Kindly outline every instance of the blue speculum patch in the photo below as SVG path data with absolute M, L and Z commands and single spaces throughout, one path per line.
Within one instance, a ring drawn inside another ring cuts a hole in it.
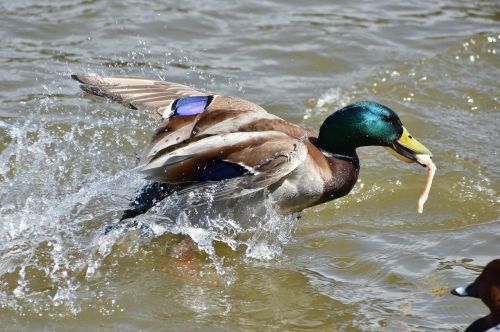
M 209 105 L 213 98 L 213 96 L 193 96 L 179 99 L 175 101 L 174 106 L 173 104 L 174 115 L 185 116 L 196 115 L 201 113 L 205 111 L 206 107 Z
M 217 181 L 241 176 L 249 172 L 245 168 L 237 164 L 221 160 L 214 160 L 209 163 L 205 168 L 201 170 L 197 176 L 196 175 L 195 181 Z

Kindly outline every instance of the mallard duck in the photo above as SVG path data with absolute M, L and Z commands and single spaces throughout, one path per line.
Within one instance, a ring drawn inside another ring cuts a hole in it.
M 473 332 L 486 331 L 495 327 L 500 331 L 500 259 L 496 259 L 487 264 L 480 275 L 478 276 L 474 282 L 466 287 L 457 287 L 450 292 L 454 295 L 464 297 L 472 297 L 479 298 L 487 305 L 490 310 L 490 314 L 475 321 L 464 331 L 469 332 Z
M 357 102 L 338 110 L 326 118 L 318 132 L 286 121 L 268 112 L 258 105 L 243 99 L 219 95 L 170 82 L 128 77 L 103 77 L 88 75 L 73 75 L 85 92 L 119 102 L 133 109 L 143 110 L 162 122 L 154 134 L 151 142 L 144 152 L 137 170 L 153 182 L 140 190 L 137 197 L 123 215 L 122 219 L 133 217 L 144 212 L 174 192 L 180 195 L 212 186 L 213 200 L 218 201 L 236 198 L 264 190 L 278 210 L 284 212 L 296 212 L 344 196 L 350 192 L 357 180 L 360 167 L 356 149 L 365 146 L 384 146 L 400 159 L 406 162 L 418 162 L 416 155 L 431 155 L 430 151 L 413 137 L 403 125 L 397 114 L 389 108 L 374 102 Z

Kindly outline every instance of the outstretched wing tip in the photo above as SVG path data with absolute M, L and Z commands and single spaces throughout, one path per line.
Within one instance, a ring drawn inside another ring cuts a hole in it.
M 94 74 L 72 74 L 70 75 L 71 79 L 72 79 L 82 84 L 94 84 L 96 83 L 95 80 L 100 78 L 102 77 Z
M 102 97 L 106 97 L 106 96 L 100 88 L 96 86 L 88 84 L 82 83 L 84 82 L 78 81 L 82 84 L 79 84 L 80 89 L 87 93 L 98 96 Z
M 189 96 L 193 96 L 208 95 L 203 91 L 194 89 L 185 85 L 169 82 L 136 77 L 103 76 L 92 74 L 73 74 L 69 76 L 74 80 L 80 83 L 80 88 L 87 93 L 101 97 L 107 98 L 113 101 L 118 102 L 129 108 L 150 111 L 155 120 L 159 116 L 158 112 L 167 106 L 174 100 Z

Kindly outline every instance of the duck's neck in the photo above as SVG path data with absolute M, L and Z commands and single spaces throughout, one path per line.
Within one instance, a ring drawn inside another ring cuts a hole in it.
M 357 154 L 355 148 L 342 149 L 338 149 L 338 148 L 333 151 L 330 149 L 323 147 L 318 138 L 311 142 L 325 155 L 329 157 L 334 157 L 338 159 L 345 160 L 351 162 L 357 168 L 359 168 L 359 159 Z
M 497 326 L 497 324 L 500 324 L 500 322 L 498 319 L 494 319 L 493 315 L 491 314 L 489 315 L 478 319 L 471 324 L 465 331 L 466 332 L 484 331 L 488 330 L 493 327 Z
M 359 160 L 357 155 L 354 150 L 350 153 L 333 153 L 324 149 L 315 141 L 311 141 L 321 152 L 325 158 L 329 169 L 329 174 L 325 179 L 325 185 L 323 194 L 319 200 L 314 204 L 318 204 L 347 195 L 351 190 L 357 181 L 359 173 Z

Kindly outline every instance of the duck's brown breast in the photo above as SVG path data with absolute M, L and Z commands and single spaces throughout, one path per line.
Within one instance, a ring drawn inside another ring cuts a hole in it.
M 315 160 L 322 171 L 322 178 L 324 179 L 323 188 L 323 193 L 315 204 L 316 205 L 347 195 L 353 188 L 357 181 L 359 173 L 359 162 L 357 158 L 344 158 L 333 156 L 329 156 L 316 149 L 317 152 L 311 152 L 316 155 Z M 317 155 L 318 153 L 322 156 Z
M 271 188 L 271 196 L 282 211 L 300 211 L 306 208 L 326 202 L 345 195 L 350 192 L 357 180 L 359 172 L 359 163 L 355 160 L 351 161 L 328 156 L 324 154 L 315 146 L 311 142 L 305 141 L 308 151 L 308 155 L 304 163 L 282 180 Z

